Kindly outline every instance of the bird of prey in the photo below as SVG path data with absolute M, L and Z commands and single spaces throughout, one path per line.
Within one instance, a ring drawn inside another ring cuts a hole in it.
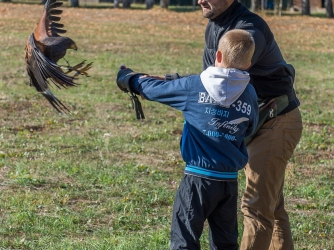
M 91 67 L 93 63 L 85 64 L 85 61 L 71 67 L 64 57 L 66 53 L 67 49 L 72 49 L 77 50 L 77 47 L 75 43 L 71 38 L 59 35 L 67 32 L 63 29 L 64 25 L 59 23 L 62 10 L 58 9 L 64 3 L 56 0 L 47 0 L 44 6 L 42 16 L 36 26 L 35 30 L 28 38 L 25 49 L 26 70 L 30 78 L 30 86 L 34 86 L 38 92 L 42 94 L 59 113 L 69 113 L 69 109 L 49 90 L 51 81 L 57 88 L 65 88 L 75 86 L 78 84 L 74 82 L 80 74 L 81 75 L 89 76 L 87 72 Z M 67 66 L 61 66 L 56 63 L 63 58 L 67 62 Z

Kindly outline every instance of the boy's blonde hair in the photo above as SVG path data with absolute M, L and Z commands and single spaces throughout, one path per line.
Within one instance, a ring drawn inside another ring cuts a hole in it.
M 223 57 L 223 61 L 226 68 L 234 68 L 242 70 L 246 70 L 250 65 L 253 54 L 254 54 L 255 46 L 254 40 L 250 33 L 244 30 L 239 29 L 235 29 L 227 32 L 223 35 L 219 42 L 218 48 L 221 52 Z

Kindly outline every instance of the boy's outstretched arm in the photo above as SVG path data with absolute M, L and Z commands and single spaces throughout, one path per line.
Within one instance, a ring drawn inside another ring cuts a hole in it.
M 147 100 L 154 101 L 167 105 L 182 111 L 185 110 L 187 104 L 189 92 L 189 87 L 193 79 L 192 77 L 199 77 L 199 75 L 190 76 L 188 77 L 178 78 L 174 80 L 162 80 L 159 78 L 149 75 L 141 73 L 134 72 L 130 69 L 125 68 L 120 69 L 117 75 L 117 84 L 120 89 L 125 92 L 131 95 L 139 95 L 139 94 Z

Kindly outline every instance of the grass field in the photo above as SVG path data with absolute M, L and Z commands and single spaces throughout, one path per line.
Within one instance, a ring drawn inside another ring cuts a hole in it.
M 0 226 L 0 249 L 72 249 L 153 250 L 168 249 L 171 214 L 174 195 L 183 173 L 184 164 L 179 154 L 179 142 L 183 121 L 182 115 L 173 109 L 154 103 L 142 102 L 146 117 L 145 121 L 137 121 L 130 104 L 130 99 L 115 86 L 115 75 L 120 64 L 124 64 L 136 71 L 158 74 L 178 72 L 184 74 L 200 72 L 205 27 L 207 20 L 203 19 L 200 11 L 183 13 L 155 8 L 149 11 L 141 9 L 134 10 L 85 8 L 64 8 L 62 19 L 70 37 L 76 41 L 79 51 L 68 51 L 66 58 L 72 65 L 85 59 L 94 64 L 90 71 L 91 77 L 79 79 L 80 86 L 66 90 L 54 89 L 54 93 L 73 111 L 70 116 L 59 116 L 43 97 L 30 87 L 24 61 L 24 47 L 29 34 L 33 31 L 42 11 L 42 5 L 5 4 L 1 2 L 0 9 Z M 304 124 L 303 136 L 287 168 L 285 190 L 286 206 L 289 213 L 296 249 L 329 250 L 334 249 L 334 184 L 333 151 L 334 115 L 333 110 L 334 88 L 334 52 L 333 19 L 293 16 L 276 17 L 262 15 L 271 27 L 287 61 L 295 66 L 297 73 L 295 87 L 300 100 Z M 240 171 L 240 196 L 245 188 L 244 173 Z M 207 230 L 202 238 L 203 249 L 208 249 Z M 239 210 L 239 228 L 242 233 L 242 215 Z

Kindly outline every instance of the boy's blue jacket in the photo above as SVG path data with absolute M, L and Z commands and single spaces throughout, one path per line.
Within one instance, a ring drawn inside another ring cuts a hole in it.
M 132 90 L 141 94 L 145 99 L 162 103 L 182 111 L 185 121 L 180 145 L 182 158 L 186 163 L 185 174 L 190 174 L 205 178 L 217 180 L 232 180 L 237 178 L 237 172 L 247 164 L 248 158 L 246 147 L 244 143 L 244 137 L 252 133 L 256 126 L 258 118 L 258 110 L 257 97 L 254 88 L 249 83 L 249 76 L 247 72 L 234 69 L 229 69 L 210 67 L 198 75 L 193 75 L 181 78 L 171 81 L 165 81 L 147 77 L 140 78 L 139 75 L 131 79 L 130 84 Z

